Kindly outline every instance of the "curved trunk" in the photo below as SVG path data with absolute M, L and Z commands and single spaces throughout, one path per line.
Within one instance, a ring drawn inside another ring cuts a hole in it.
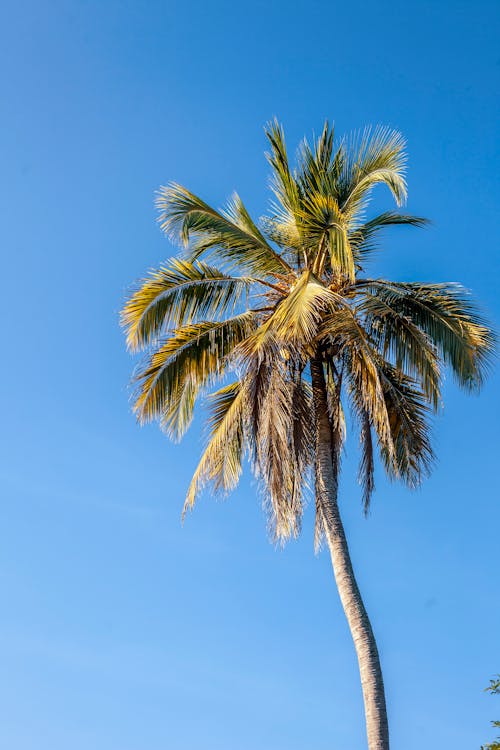
M 329 546 L 336 583 L 355 646 L 359 665 L 363 693 L 369 750 L 389 750 L 389 736 L 383 680 L 377 647 L 371 626 L 355 577 L 337 502 L 338 474 L 338 442 L 335 435 L 336 426 L 332 426 L 329 415 L 323 364 L 320 358 L 314 358 L 311 362 L 316 438 L 316 500 L 319 519 Z

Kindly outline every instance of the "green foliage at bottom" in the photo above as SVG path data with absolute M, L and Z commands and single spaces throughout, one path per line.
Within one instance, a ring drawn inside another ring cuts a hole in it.
M 486 692 L 493 694 L 500 694 L 500 675 L 497 675 L 497 677 L 490 680 L 490 685 L 486 688 Z M 491 743 L 481 746 L 481 750 L 500 750 L 500 736 L 496 740 Z M 492 721 L 492 726 L 500 729 L 500 721 Z

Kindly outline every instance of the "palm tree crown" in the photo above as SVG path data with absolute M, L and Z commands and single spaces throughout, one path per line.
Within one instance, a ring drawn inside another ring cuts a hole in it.
M 282 127 L 275 121 L 267 127 L 273 196 L 269 215 L 256 224 L 237 195 L 219 212 L 182 186 L 173 183 L 160 189 L 157 200 L 162 231 L 185 247 L 182 257 L 172 258 L 140 283 L 124 305 L 122 319 L 130 351 L 147 350 L 146 360 L 137 369 L 134 410 L 141 423 L 157 420 L 171 437 L 179 440 L 190 424 L 198 396 L 208 397 L 209 440 L 187 493 L 185 508 L 191 508 L 205 484 L 225 494 L 238 483 L 245 454 L 261 482 L 273 532 L 279 541 L 299 533 L 305 490 L 317 466 L 310 369 L 319 362 L 326 389 L 333 466 L 338 470 L 344 437 L 344 406 L 348 406 L 359 424 L 361 447 L 360 479 L 366 510 L 374 488 L 374 459 L 377 451 L 388 475 L 415 487 L 429 470 L 433 456 L 429 435 L 429 417 L 439 404 L 442 367 L 449 365 L 459 385 L 471 390 L 480 386 L 492 347 L 492 336 L 464 289 L 456 284 L 400 283 L 369 277 L 364 269 L 385 227 L 395 225 L 423 226 L 425 219 L 389 210 L 368 220 L 365 213 L 375 185 L 386 185 L 398 207 L 406 201 L 404 141 L 399 133 L 380 127 L 365 130 L 361 135 L 335 143 L 333 129 L 326 123 L 319 139 L 301 145 L 295 168 L 290 167 Z M 317 540 L 324 531 L 324 515 L 317 510 Z

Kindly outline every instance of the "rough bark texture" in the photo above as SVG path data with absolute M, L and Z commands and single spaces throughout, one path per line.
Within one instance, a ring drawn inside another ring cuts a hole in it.
M 336 426 L 331 424 L 328 409 L 323 365 L 319 357 L 311 360 L 316 436 L 316 485 L 317 507 L 330 552 L 336 583 L 355 646 L 359 665 L 364 701 L 368 744 L 369 750 L 389 750 L 389 736 L 383 680 L 378 652 L 372 629 L 355 577 L 337 502 L 338 474 L 338 459 L 334 431 Z

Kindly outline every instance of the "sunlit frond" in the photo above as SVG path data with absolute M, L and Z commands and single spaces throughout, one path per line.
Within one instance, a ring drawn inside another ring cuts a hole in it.
M 209 441 L 191 481 L 184 504 L 183 517 L 187 510 L 192 509 L 199 494 L 207 483 L 211 483 L 214 491 L 228 492 L 236 487 L 241 474 L 244 451 L 245 387 L 238 381 L 225 386 L 210 396 L 209 433 Z
M 270 241 L 279 245 L 282 249 L 282 257 L 295 271 L 301 268 L 305 257 L 303 243 L 299 232 L 299 228 L 295 215 L 292 220 L 289 216 L 284 217 L 275 209 L 274 216 L 262 216 L 260 220 L 260 225 L 264 234 Z
M 235 267 L 263 278 L 274 273 L 286 272 L 290 270 L 285 261 L 276 253 L 253 223 L 238 196 L 234 196 L 225 212 L 219 212 L 182 186 L 173 183 L 168 186 L 160 188 L 156 202 L 159 210 L 159 223 L 163 231 L 175 241 L 180 241 L 187 247 L 191 241 L 190 260 L 197 260 L 203 254 L 213 255 L 233 269 Z
M 299 153 L 299 159 L 297 173 L 297 179 L 304 195 L 316 192 L 323 194 L 332 194 L 332 187 L 335 191 L 335 176 L 332 172 L 332 159 L 334 140 L 334 131 L 326 120 L 321 136 L 315 140 L 312 147 L 306 139 L 302 142 Z M 334 191 L 332 198 L 336 195 Z
M 358 478 L 363 490 L 363 496 L 362 501 L 365 514 L 368 512 L 372 496 L 375 488 L 374 475 L 374 452 L 371 425 L 369 415 L 367 411 L 363 411 L 359 416 L 360 420 L 360 437 L 361 457 L 359 469 Z
M 316 141 L 314 150 L 315 162 L 322 171 L 326 172 L 330 169 L 332 160 L 334 140 L 334 127 L 329 124 L 328 120 L 325 121 L 321 135 Z
M 232 277 L 209 265 L 173 258 L 157 270 L 151 271 L 148 277 L 143 280 L 125 304 L 121 316 L 122 325 L 126 329 L 127 343 L 130 350 L 136 351 L 148 345 L 155 339 L 166 333 L 169 328 L 176 328 L 197 319 L 211 319 L 233 313 L 236 306 L 253 281 L 251 277 Z
M 353 281 L 355 274 L 354 261 L 349 241 L 345 220 L 336 200 L 332 196 L 316 193 L 311 193 L 304 199 L 300 214 L 303 240 L 307 249 L 308 256 L 316 273 L 322 273 L 325 266 L 325 262 L 328 257 L 333 272 L 346 276 L 348 280 Z
M 245 378 L 248 388 L 250 443 L 252 450 L 254 472 L 260 480 L 272 535 L 277 540 L 283 541 L 299 533 L 303 508 L 302 497 L 307 480 L 307 468 L 312 449 L 312 433 L 310 423 L 311 412 L 307 410 L 310 397 L 306 388 L 301 386 L 290 377 L 290 361 L 283 351 L 281 362 L 276 361 L 274 354 L 271 359 L 262 356 L 256 359 L 254 366 L 249 366 Z M 284 454 L 288 460 L 283 461 Z
M 274 205 L 276 214 L 275 223 L 279 226 L 296 242 L 298 237 L 297 233 L 296 216 L 300 206 L 300 190 L 289 164 L 283 128 L 276 119 L 267 125 L 265 133 L 271 149 L 269 153 L 266 153 L 266 157 L 273 170 L 271 186 L 277 201 Z
M 354 138 L 346 158 L 339 203 L 342 211 L 351 215 L 362 210 L 371 191 L 377 184 L 385 184 L 391 192 L 398 206 L 404 203 L 407 192 L 404 174 L 406 165 L 405 141 L 399 132 L 380 126 L 373 128 L 366 128 L 360 138 Z
M 288 341 L 305 343 L 312 340 L 316 333 L 322 315 L 336 303 L 336 296 L 307 270 L 291 290 L 287 297 L 278 305 L 270 321 L 273 329 L 278 336 Z
M 163 419 L 166 427 L 172 426 L 173 436 L 182 434 L 189 425 L 193 409 L 187 409 L 188 404 L 194 404 L 194 398 L 187 400 L 182 398 L 185 387 L 196 392 L 224 372 L 229 354 L 255 329 L 256 317 L 253 312 L 247 312 L 233 318 L 219 322 L 203 322 L 186 325 L 176 330 L 174 335 L 157 347 L 138 370 L 135 379 L 137 388 L 134 410 L 140 422 L 144 423 L 156 419 Z M 177 420 L 176 411 L 178 406 L 187 413 L 180 424 Z
M 248 347 L 255 351 L 271 340 L 278 342 L 283 341 L 304 347 L 311 343 L 316 335 L 321 320 L 326 311 L 333 308 L 337 302 L 337 296 L 326 287 L 309 271 L 305 271 L 292 288 L 289 293 L 276 307 L 273 313 L 248 342 Z
M 180 441 L 190 426 L 193 418 L 194 409 L 201 385 L 196 378 L 186 374 L 182 382 L 182 386 L 177 389 L 169 400 L 165 400 L 163 411 L 159 420 L 161 429 L 175 442 Z M 139 413 L 138 414 L 140 421 L 145 421 Z M 148 417 L 148 421 L 151 421 L 151 417 Z

